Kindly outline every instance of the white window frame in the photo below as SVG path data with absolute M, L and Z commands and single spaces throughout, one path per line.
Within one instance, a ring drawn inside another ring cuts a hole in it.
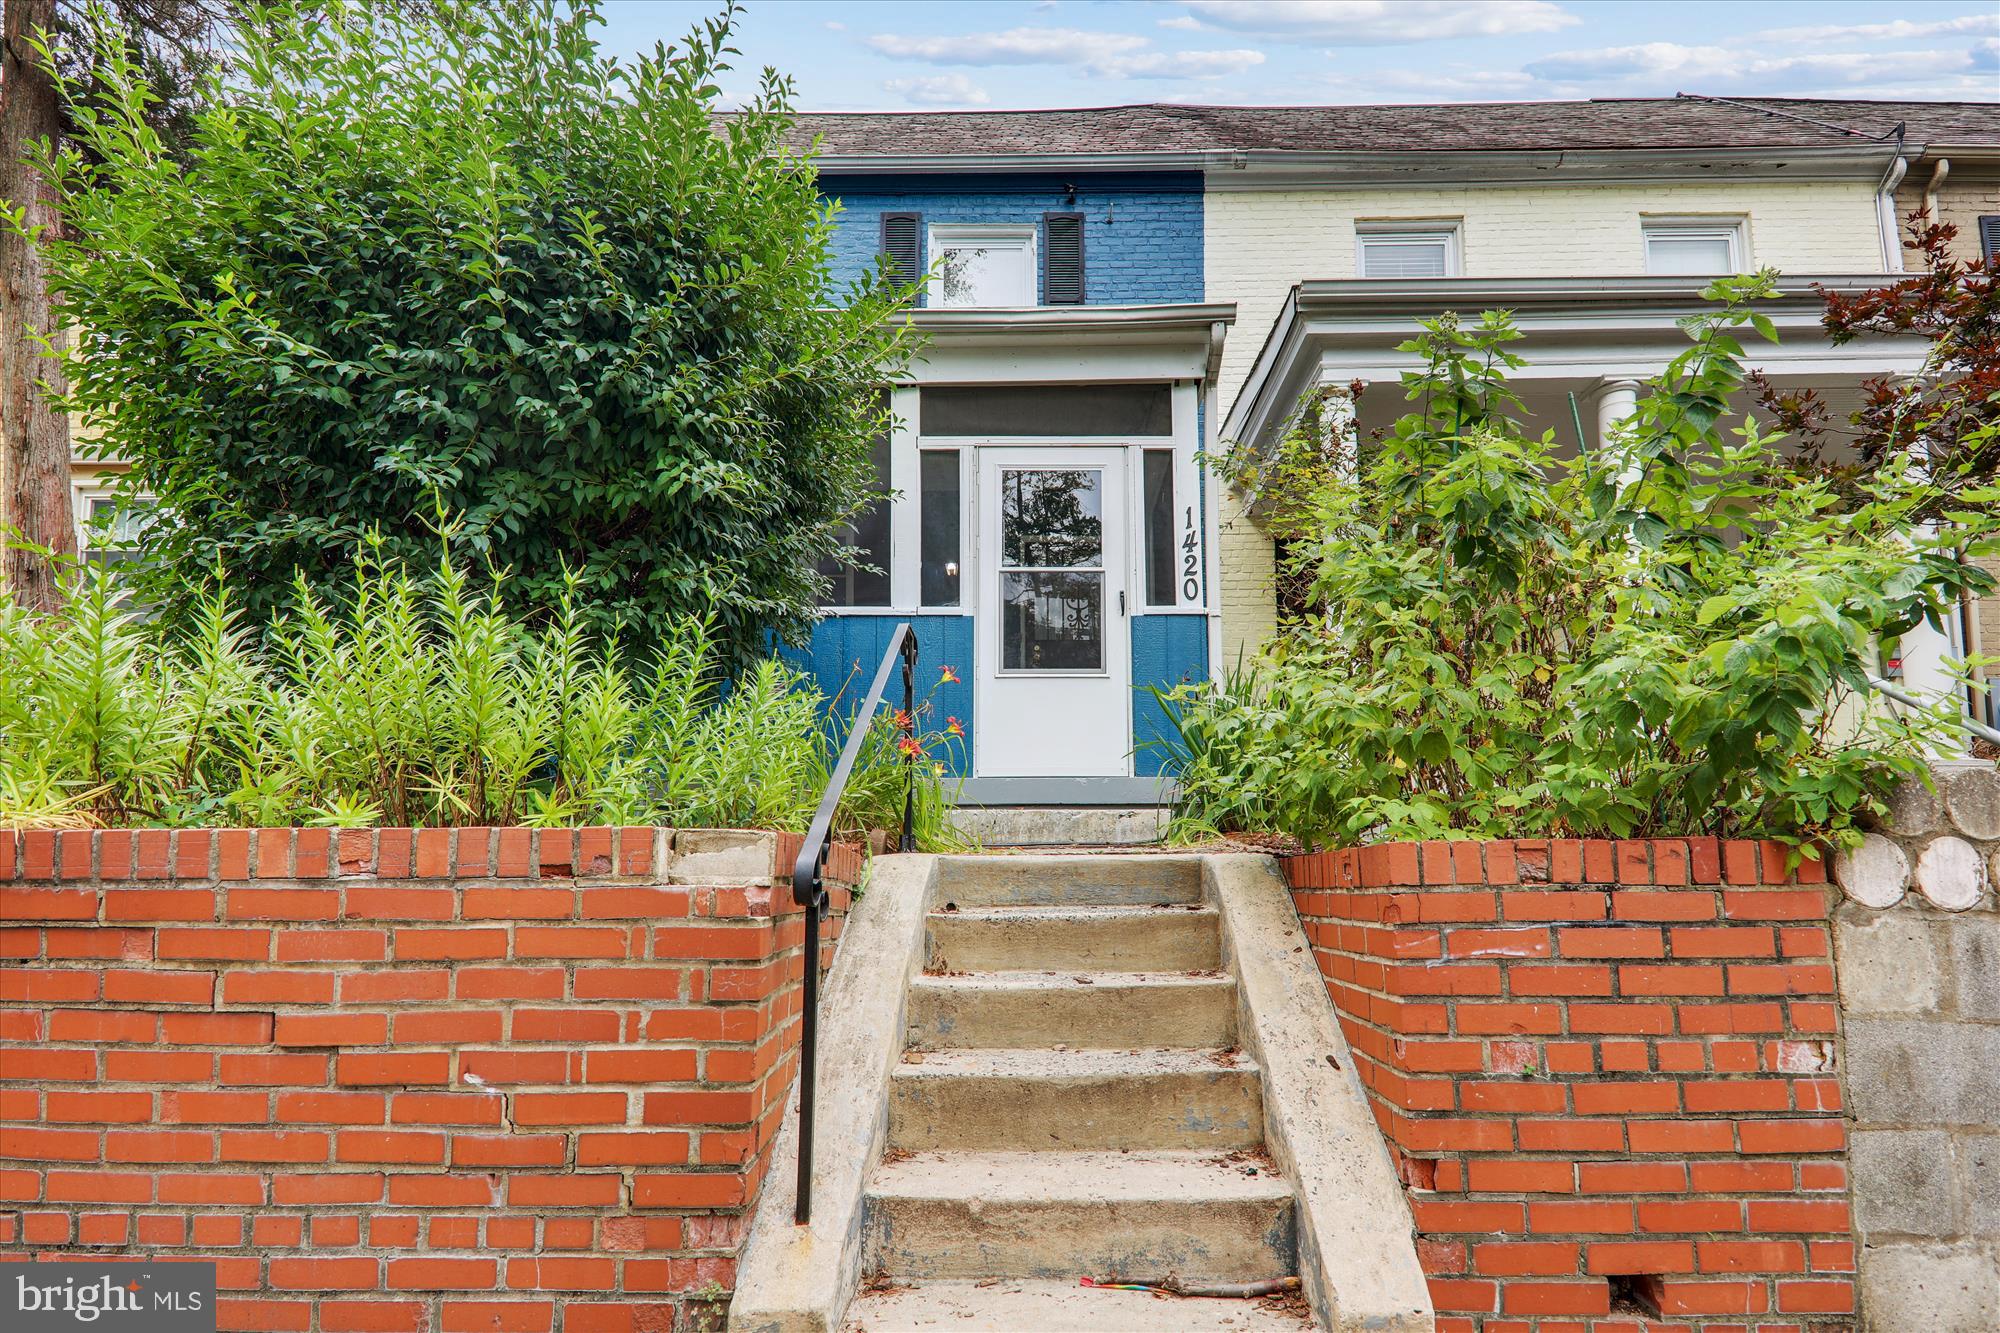
M 1655 274 L 1652 258 L 1652 242 L 1656 236 L 1684 239 L 1725 240 L 1729 250 L 1729 267 L 1725 273 L 1709 275 L 1661 275 L 1666 276 L 1731 276 L 1749 272 L 1749 251 L 1747 233 L 1747 219 L 1741 216 L 1673 216 L 1641 215 L 1641 255 L 1644 271 L 1649 275 Z
M 94 502 L 115 500 L 119 498 L 120 473 L 73 479 L 71 485 L 72 518 L 76 534 L 77 552 L 86 556 L 92 548 L 89 541 L 91 530 L 89 511 Z M 142 505 L 157 505 L 156 496 L 142 492 L 130 497 Z
M 1358 278 L 1374 280 L 1396 280 L 1372 277 L 1368 271 L 1368 252 L 1371 245 L 1386 242 L 1408 244 L 1442 244 L 1444 251 L 1444 278 L 1457 278 L 1463 275 L 1462 250 L 1462 225 L 1459 219 L 1434 219 L 1358 220 L 1355 224 L 1355 272 Z
M 1039 226 L 1035 224 L 935 223 L 928 226 L 928 256 L 934 268 L 950 249 L 976 247 L 997 250 L 1016 250 L 1022 253 L 1027 285 L 1022 300 L 993 306 L 949 306 L 944 303 L 941 278 L 932 278 L 932 289 L 926 295 L 926 304 L 931 308 L 1021 308 L 1037 306 L 1040 302 L 1040 279 L 1038 253 Z

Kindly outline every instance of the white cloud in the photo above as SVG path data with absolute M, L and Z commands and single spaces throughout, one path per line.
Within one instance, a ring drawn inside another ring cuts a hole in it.
M 1153 52 L 1090 63 L 1092 72 L 1130 78 L 1173 78 L 1178 77 L 1211 78 L 1238 74 L 1263 63 L 1267 57 L 1256 49 L 1171 52 Z
M 927 107 L 985 106 L 990 100 L 988 92 L 963 74 L 950 73 L 945 75 L 912 77 L 887 80 L 882 84 L 886 91 L 902 96 L 909 105 Z
M 1395 45 L 1467 37 L 1508 37 L 1556 31 L 1582 21 L 1551 0 L 1186 0 L 1187 14 L 1162 23 L 1174 28 L 1214 28 L 1284 39 L 1339 42 L 1346 45 Z
M 879 53 L 894 59 L 976 66 L 1052 64 L 1081 64 L 1146 50 L 1151 42 L 1138 35 L 1056 28 L 1022 27 L 1000 32 L 971 33 L 958 36 L 912 37 L 882 33 L 867 38 L 867 44 Z
M 1243 72 L 1265 61 L 1264 53 L 1248 49 L 1177 51 L 1156 50 L 1148 38 L 1133 34 L 1060 28 L 1021 27 L 1004 31 L 933 37 L 878 34 L 866 39 L 871 48 L 888 58 L 933 64 L 981 67 L 1036 65 L 1071 66 L 1088 74 L 1109 78 L 1215 78 Z
M 1862 40 L 1908 40 L 1961 33 L 1974 33 L 2000 30 L 2000 14 L 1962 16 L 1955 18 L 1920 23 L 1902 20 L 1876 24 L 1806 26 L 1771 29 L 1751 34 L 1744 40 L 1804 43 Z
M 1614 91 L 1622 95 L 1660 95 L 1680 90 L 1727 94 L 1866 96 L 1902 95 L 1907 88 L 1930 86 L 1930 97 L 1976 96 L 1972 76 L 1978 62 L 1974 52 L 1966 49 L 1883 50 L 1760 54 L 1746 47 L 1655 42 L 1628 46 L 1556 52 L 1525 64 L 1525 71 L 1562 94 Z

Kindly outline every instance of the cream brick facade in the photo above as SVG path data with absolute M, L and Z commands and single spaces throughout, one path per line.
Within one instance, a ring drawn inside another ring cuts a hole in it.
M 1881 272 L 1883 261 L 1873 181 L 1610 183 L 1599 185 L 1469 185 L 1456 187 L 1216 189 L 1212 177 L 1205 208 L 1206 293 L 1211 300 L 1236 302 L 1239 312 L 1221 366 L 1217 401 L 1226 416 L 1295 282 L 1355 277 L 1356 221 L 1451 219 L 1460 225 L 1461 275 L 1474 279 L 1643 274 L 1643 217 L 1744 217 L 1750 266 L 1813 274 Z M 1221 667 L 1255 650 L 1275 629 L 1273 545 L 1227 495 L 1220 516 Z
M 1967 263 L 1980 259 L 1979 220 L 1981 216 L 2000 216 L 2000 166 L 1992 163 L 1963 163 L 1954 159 L 1950 172 L 1937 193 L 1936 221 L 1954 225 L 1958 230 L 1951 249 L 1954 256 Z M 1907 218 L 1925 205 L 1925 189 L 1936 163 L 1926 160 L 1914 164 L 1895 196 L 1898 230 L 1904 230 Z M 1919 266 L 1920 255 L 1905 247 L 1905 264 L 1913 270 Z

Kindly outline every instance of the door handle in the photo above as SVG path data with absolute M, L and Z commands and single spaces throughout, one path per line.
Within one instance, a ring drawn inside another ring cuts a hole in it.
M 1125 617 L 1127 613 L 1126 606 L 1126 593 L 1122 589 L 1119 594 L 1119 602 L 1121 618 Z

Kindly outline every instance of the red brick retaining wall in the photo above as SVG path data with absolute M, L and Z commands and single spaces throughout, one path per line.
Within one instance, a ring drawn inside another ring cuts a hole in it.
M 351 1331 L 654 1330 L 683 1327 L 704 1290 L 725 1289 L 794 1073 L 803 931 L 788 888 L 797 839 L 773 834 L 599 828 L 466 830 L 165 830 L 0 834 L 0 1257 L 205 1258 L 217 1260 L 222 1329 Z M 844 885 L 858 876 L 859 856 L 843 848 L 832 867 Z
M 1789 1330 L 1852 1328 L 1854 1261 L 1828 916 L 1834 899 L 1817 860 L 1788 875 L 1777 844 L 1676 840 L 1398 843 L 1291 858 L 1286 865 L 1295 901 L 1411 1202 L 1441 1329 L 1509 1333 L 1658 1328 Z

